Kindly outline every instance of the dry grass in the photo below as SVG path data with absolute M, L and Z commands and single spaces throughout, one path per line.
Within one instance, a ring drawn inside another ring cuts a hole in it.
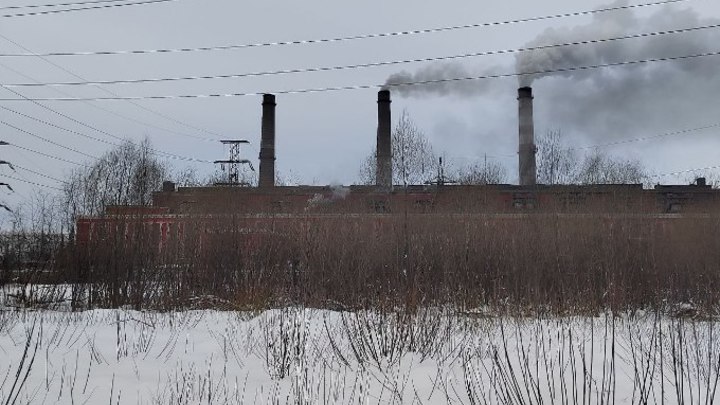
M 385 308 L 448 305 L 461 309 L 488 308 L 501 312 L 532 313 L 597 313 L 605 310 L 674 309 L 679 305 L 692 316 L 714 315 L 720 291 L 720 216 L 708 214 L 689 214 L 685 216 L 656 216 L 627 213 L 572 213 L 431 215 L 412 213 L 391 215 L 307 214 L 258 218 L 231 216 L 218 220 L 192 218 L 185 221 L 182 241 L 172 237 L 161 246 L 157 234 L 136 230 L 128 233 L 114 232 L 96 236 L 89 247 L 63 251 L 54 267 L 59 280 L 75 284 L 76 307 L 121 307 L 165 309 L 215 306 L 227 309 L 256 309 L 295 304 L 335 309 Z

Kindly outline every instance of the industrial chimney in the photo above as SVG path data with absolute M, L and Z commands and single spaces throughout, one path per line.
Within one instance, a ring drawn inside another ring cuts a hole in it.
M 276 106 L 274 94 L 264 94 L 262 105 L 263 109 L 261 135 L 261 144 L 259 158 L 260 162 L 259 175 L 259 188 L 271 188 L 275 186 L 275 108 Z
M 378 92 L 378 119 L 376 157 L 376 185 L 381 188 L 390 189 L 392 186 L 392 177 L 393 179 L 392 166 L 391 103 L 390 90 L 382 90 Z
M 534 142 L 533 102 L 532 87 L 523 87 L 518 90 L 519 114 L 519 184 L 522 186 L 532 186 L 536 185 L 536 155 L 537 149 Z

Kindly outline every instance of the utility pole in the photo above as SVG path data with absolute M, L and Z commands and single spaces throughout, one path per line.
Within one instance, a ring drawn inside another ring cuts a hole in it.
M 457 182 L 453 180 L 449 179 L 445 177 L 444 163 L 442 157 L 439 157 L 438 171 L 436 179 L 433 181 L 428 181 L 424 184 L 435 185 L 440 187 L 446 185 L 452 184 L 456 184 Z
M 249 186 L 248 182 L 240 182 L 239 174 L 240 172 L 240 165 L 248 165 L 252 171 L 255 171 L 250 161 L 246 159 L 241 159 L 241 145 L 250 143 L 246 140 L 221 140 L 220 142 L 224 145 L 229 147 L 228 159 L 224 160 L 217 160 L 213 162 L 216 164 L 220 164 L 221 170 L 225 171 L 227 165 L 228 178 L 227 182 L 218 182 L 214 185 L 223 186 Z

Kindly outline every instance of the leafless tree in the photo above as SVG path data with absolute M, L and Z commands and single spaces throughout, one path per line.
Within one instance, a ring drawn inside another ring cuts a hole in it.
M 601 152 L 596 151 L 585 156 L 578 170 L 576 177 L 577 184 L 640 184 L 647 177 L 644 169 L 639 161 L 630 159 L 626 160 L 613 157 Z
M 244 186 L 256 186 L 258 183 L 258 173 L 247 165 L 241 165 L 238 170 L 238 184 Z M 197 185 L 204 185 L 209 186 L 220 183 L 224 184 L 228 183 L 228 179 L 227 166 L 214 171 Z M 277 183 L 277 175 L 276 177 L 276 185 Z
M 455 177 L 460 185 L 477 185 L 500 184 L 506 181 L 507 177 L 507 172 L 504 166 L 496 162 L 488 162 L 487 159 L 482 163 L 476 163 L 470 166 L 464 167 L 457 170 Z
M 104 212 L 106 205 L 150 205 L 152 193 L 160 189 L 169 172 L 167 165 L 157 159 L 153 153 L 148 139 L 138 143 L 127 141 L 106 153 L 89 167 L 78 169 L 73 172 L 64 187 L 63 194 L 66 211 L 66 220 L 71 227 L 78 215 L 98 215 Z
M 170 176 L 177 186 L 184 187 L 197 187 L 201 186 L 205 184 L 201 178 L 196 168 L 188 166 L 173 171 Z
M 422 184 L 437 176 L 438 158 L 426 136 L 416 125 L 407 111 L 403 111 L 392 134 L 393 184 Z M 373 153 L 366 157 L 361 166 L 360 179 L 362 184 L 375 184 L 376 157 Z
M 578 163 L 578 159 L 575 153 L 563 143 L 562 134 L 560 130 L 553 130 L 538 138 L 537 145 L 537 169 L 538 183 L 543 184 L 568 184 L 574 182 L 576 178 L 576 168 Z
M 537 158 L 538 172 L 538 183 L 543 184 L 633 184 L 642 183 L 647 175 L 639 160 L 618 158 L 600 151 L 595 150 L 583 156 L 578 156 L 576 150 L 566 145 L 563 140 L 561 130 L 548 131 L 545 136 L 539 137 L 537 142 L 538 152 Z

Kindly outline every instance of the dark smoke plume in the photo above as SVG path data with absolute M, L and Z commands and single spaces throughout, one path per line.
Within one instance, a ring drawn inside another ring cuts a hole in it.
M 519 85 L 538 85 L 537 97 L 550 116 L 538 118 L 548 121 L 547 126 L 560 127 L 567 132 L 580 132 L 595 138 L 632 135 L 637 133 L 650 134 L 688 125 L 697 126 L 718 120 L 715 106 L 720 92 L 719 57 L 709 56 L 701 58 L 559 73 L 550 73 L 532 77 L 521 77 Z M 720 29 L 707 29 L 692 32 L 607 42 L 598 44 L 560 47 L 516 54 L 515 68 L 517 73 L 533 72 L 655 58 L 678 57 L 720 51 Z M 588 24 L 569 28 L 549 28 L 529 43 L 525 47 L 598 39 L 605 39 L 629 35 L 718 24 L 719 20 L 702 17 L 694 10 L 677 6 L 664 6 L 652 13 L 639 15 L 631 10 L 597 14 Z M 399 92 L 402 96 L 413 96 L 454 94 L 468 96 L 482 95 L 491 82 L 503 81 L 492 79 L 471 85 L 471 81 L 439 83 L 428 86 L 413 86 Z M 437 64 L 413 74 L 402 73 L 391 76 L 387 82 L 434 80 L 456 76 L 476 76 L 456 64 Z M 612 6 L 626 5 L 628 1 L 617 1 Z M 493 73 L 509 73 L 507 69 L 497 69 Z
M 404 97 L 420 96 L 433 94 L 442 96 L 449 95 L 471 96 L 489 91 L 492 84 L 489 80 L 454 80 L 490 74 L 492 71 L 496 72 L 501 68 L 487 69 L 470 69 L 457 62 L 435 62 L 413 73 L 403 71 L 391 75 L 386 81 L 386 88 Z
M 710 29 L 695 32 L 664 35 L 640 39 L 631 39 L 588 45 L 566 46 L 519 53 L 516 57 L 515 73 L 525 73 L 653 58 L 673 57 L 717 51 L 718 29 Z M 717 24 L 718 20 L 700 18 L 697 13 L 689 9 L 681 10 L 674 6 L 666 6 L 658 12 L 646 18 L 638 18 L 633 10 L 626 10 L 596 14 L 590 24 L 569 28 L 550 28 L 522 47 L 527 48 L 578 41 L 615 38 L 628 35 Z M 421 96 L 425 94 L 447 95 L 452 94 L 471 96 L 487 90 L 492 80 L 449 80 L 505 73 L 510 73 L 499 68 L 472 69 L 458 62 L 436 62 L 413 73 L 404 70 L 390 76 L 386 81 L 386 87 L 404 96 Z M 529 86 L 538 78 L 549 76 L 562 76 L 580 79 L 599 77 L 603 80 L 607 74 L 593 70 L 582 70 L 520 77 L 520 86 Z M 692 62 L 677 62 L 675 68 L 681 73 L 696 73 L 709 74 L 715 69 L 705 59 Z M 661 67 L 649 68 L 639 65 L 632 67 L 622 67 L 614 70 L 624 69 L 628 71 L 643 70 L 647 73 L 661 75 L 669 69 Z M 628 5 L 628 0 L 620 0 L 604 8 Z M 405 85 L 409 83 L 421 83 L 414 85 Z
M 717 51 L 717 30 L 711 29 L 695 32 L 656 36 L 650 38 L 613 41 L 590 45 L 566 46 L 521 53 L 516 56 L 516 73 L 554 70 L 571 67 L 585 66 L 654 58 L 673 57 Z M 532 47 L 575 41 L 615 38 L 628 35 L 716 24 L 715 20 L 702 20 L 692 9 L 680 10 L 671 6 L 667 6 L 658 12 L 646 18 L 638 18 L 633 11 L 629 10 L 597 14 L 590 24 L 571 28 L 550 28 L 525 46 Z M 611 74 L 619 77 L 636 75 L 637 69 L 662 81 L 669 70 L 664 66 L 641 66 L 613 68 Z M 550 73 L 538 76 L 522 76 L 520 85 L 531 85 L 534 80 L 545 76 L 558 75 L 579 79 L 603 78 L 604 74 L 592 70 L 558 73 Z M 713 62 L 705 60 L 671 63 L 678 74 L 693 73 L 708 73 Z M 628 1 L 619 1 L 612 4 L 613 7 L 627 5 Z

